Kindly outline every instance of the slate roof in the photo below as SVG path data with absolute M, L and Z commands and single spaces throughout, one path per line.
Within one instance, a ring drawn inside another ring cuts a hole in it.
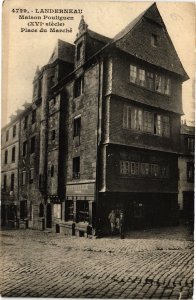
M 74 55 L 75 47 L 74 45 L 59 39 L 58 39 L 54 50 L 50 58 L 48 63 L 52 63 L 53 62 L 57 59 L 59 59 L 70 63 L 74 63 Z
M 166 28 L 161 16 L 155 3 L 143 12 L 136 18 L 132 21 L 121 31 L 112 39 L 111 44 L 115 44 L 115 46 L 121 50 L 126 52 L 140 59 L 148 62 L 154 65 L 175 73 L 181 75 L 186 80 L 189 78 L 183 67 L 175 49 Z M 152 47 L 150 44 L 150 36 L 145 36 L 143 28 L 144 29 L 146 25 L 145 21 L 150 21 L 158 25 L 161 38 L 164 43 L 159 46 L 161 47 Z
M 99 41 L 105 44 L 109 43 L 112 39 L 105 36 L 97 33 L 89 29 L 87 30 L 89 31 L 87 31 L 90 37 Z
M 134 27 L 141 19 L 145 13 L 147 11 L 142 12 L 138 17 L 137 17 L 133 20 L 123 29 L 116 35 L 114 37 L 112 40 L 112 44 L 113 43 L 119 40 L 132 30 Z

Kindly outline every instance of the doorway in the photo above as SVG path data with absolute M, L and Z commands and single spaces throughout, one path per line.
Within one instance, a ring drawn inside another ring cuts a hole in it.
M 46 215 L 46 227 L 48 228 L 52 228 L 52 211 L 51 204 L 47 204 Z

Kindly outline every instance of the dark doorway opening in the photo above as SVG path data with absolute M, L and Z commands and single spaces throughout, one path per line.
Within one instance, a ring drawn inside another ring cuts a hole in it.
M 49 204 L 47 205 L 46 220 L 46 227 L 48 228 L 52 228 L 52 211 L 51 204 Z
M 27 218 L 27 200 L 23 200 L 21 201 L 20 202 L 20 219 L 24 220 L 25 219 Z
M 60 233 L 60 228 L 59 224 L 56 224 L 56 233 Z
M 1 226 L 5 226 L 6 224 L 7 216 L 7 212 L 6 207 L 7 206 L 3 205 L 1 207 Z
M 192 191 L 184 191 L 183 194 L 183 207 L 184 219 L 188 221 L 189 220 L 193 220 L 194 218 L 194 192 Z

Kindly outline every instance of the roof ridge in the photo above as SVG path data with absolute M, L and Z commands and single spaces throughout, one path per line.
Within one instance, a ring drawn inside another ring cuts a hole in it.
M 142 12 L 136 17 L 125 27 L 118 33 L 116 34 L 112 40 L 112 42 L 115 42 L 121 39 L 122 38 L 132 30 L 138 23 L 150 8 L 155 5 L 157 8 L 155 1 L 154 3 L 150 5 L 147 9 Z

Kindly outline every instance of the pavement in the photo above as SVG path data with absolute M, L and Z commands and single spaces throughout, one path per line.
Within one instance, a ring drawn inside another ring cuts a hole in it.
M 6 297 L 48 297 L 71 298 L 110 298 L 133 299 L 193 299 L 193 239 L 186 227 L 178 226 L 178 227 L 139 231 L 133 231 L 126 234 L 125 239 L 115 236 L 97 239 L 88 239 L 32 230 L 6 230 L 0 232 L 1 240 L 1 296 Z

